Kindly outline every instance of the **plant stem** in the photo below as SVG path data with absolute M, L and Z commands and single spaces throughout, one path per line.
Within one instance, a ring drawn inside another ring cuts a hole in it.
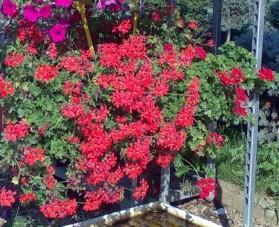
M 200 178 L 200 176 L 197 170 L 191 162 L 190 162 L 186 159 L 182 158 L 182 160 L 184 160 L 187 164 L 191 166 L 196 173 L 199 178 Z

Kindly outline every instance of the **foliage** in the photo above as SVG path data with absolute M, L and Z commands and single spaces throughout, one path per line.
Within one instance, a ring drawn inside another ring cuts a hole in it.
M 270 5 L 268 16 L 267 18 L 268 20 L 274 28 L 279 29 L 279 21 L 278 17 L 279 5 L 279 1 L 273 1 Z
M 244 187 L 245 156 L 246 146 L 246 142 L 245 138 L 246 134 L 243 130 L 228 129 L 223 133 L 228 135 L 228 142 L 220 150 L 216 160 L 219 178 L 236 184 Z M 276 203 L 278 203 L 278 188 L 279 186 L 278 171 L 279 156 L 278 149 L 279 144 L 278 141 L 269 142 L 271 141 L 260 144 L 258 148 L 257 159 L 257 172 L 256 191 L 266 193 L 271 196 L 272 196 Z M 278 211 L 278 207 L 274 206 L 269 208 Z
M 252 18 L 251 17 L 250 9 L 253 9 L 251 1 L 231 0 L 225 0 L 223 1 L 222 12 L 222 30 L 224 31 L 228 31 L 233 29 L 237 30 L 241 30 L 242 28 L 248 24 L 250 24 Z
M 202 24 L 204 28 L 206 28 L 210 27 L 211 23 L 211 19 L 212 15 L 211 16 L 210 10 L 212 7 L 212 2 L 208 0 L 202 0 L 198 1 L 192 0 L 189 1 L 177 0 L 176 3 L 182 17 L 187 21 L 195 19 L 199 24 Z
M 264 33 L 263 48 L 263 65 L 267 65 L 266 66 L 271 68 L 276 71 L 279 71 L 279 48 L 277 44 L 277 42 L 279 38 L 279 32 L 275 31 L 265 31 Z M 241 35 L 234 37 L 234 39 L 238 45 L 242 46 L 249 50 L 251 49 L 252 32 L 250 30 L 249 32 L 241 34 Z
M 274 141 L 278 141 L 279 134 L 278 133 L 279 126 L 278 122 L 278 118 L 277 109 L 276 111 L 277 106 L 273 103 L 267 100 L 261 109 L 259 115 L 259 142 L 260 144 L 267 143 L 273 143 Z

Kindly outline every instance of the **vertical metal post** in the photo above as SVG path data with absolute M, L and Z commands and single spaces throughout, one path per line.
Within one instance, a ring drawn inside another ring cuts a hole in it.
M 145 13 L 145 5 L 144 7 L 145 3 L 145 0 L 140 0 L 140 14 L 142 17 Z
M 167 2 L 168 8 L 167 6 L 168 12 L 168 22 L 171 23 L 173 22 L 175 9 L 176 5 L 176 0 L 168 0 Z
M 250 94 L 249 106 L 253 115 L 254 119 L 254 123 L 248 123 L 247 136 L 246 166 L 245 167 L 245 182 L 244 195 L 245 199 L 244 204 L 244 227 L 252 227 L 254 219 L 254 207 L 256 174 L 257 154 L 258 139 L 257 141 L 258 133 L 258 128 L 259 106 L 259 96 L 256 90 Z M 261 68 L 262 60 L 263 33 L 264 31 L 264 0 L 255 0 L 255 8 L 253 29 L 252 46 L 252 52 L 256 59 L 256 69 Z
M 131 184 L 131 186 L 132 190 L 136 190 L 134 189 L 136 188 L 138 183 L 138 179 L 136 178 L 137 179 L 132 179 Z M 132 207 L 138 205 L 138 201 L 135 200 L 133 196 L 131 196 L 131 205 Z
M 170 166 L 166 167 L 168 168 L 161 168 L 161 174 L 160 191 L 160 198 L 159 198 L 161 202 L 167 202 L 167 198 L 169 194 L 170 175 Z
M 213 39 L 215 43 L 214 50 L 213 49 L 214 54 L 218 54 L 218 48 L 220 47 L 221 41 L 221 25 L 222 7 L 222 0 L 213 0 Z

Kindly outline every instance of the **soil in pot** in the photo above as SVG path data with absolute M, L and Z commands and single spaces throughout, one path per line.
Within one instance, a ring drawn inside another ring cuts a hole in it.
M 141 216 L 138 216 L 134 218 L 117 223 L 116 223 L 111 226 L 116 227 L 197 227 L 197 226 L 190 223 L 185 220 L 179 218 L 169 214 L 163 211 L 154 211 L 148 213 Z

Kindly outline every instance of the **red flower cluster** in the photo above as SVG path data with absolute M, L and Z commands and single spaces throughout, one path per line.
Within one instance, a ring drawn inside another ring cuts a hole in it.
M 80 82 L 79 81 L 74 83 L 70 81 L 66 81 L 63 88 L 63 91 L 65 95 L 71 95 L 77 97 L 79 97 L 81 95 L 81 91 L 83 86 L 84 85 Z
M 31 192 L 32 193 L 25 193 L 21 195 L 20 194 L 19 200 L 21 204 L 24 204 L 35 201 L 36 200 L 36 196 L 35 194 Z
M 6 65 L 6 66 L 15 68 L 18 67 L 24 62 L 25 58 L 23 54 L 15 52 L 11 52 L 5 57 L 4 61 L 4 65 Z
M 15 199 L 14 197 L 16 194 L 17 193 L 10 190 L 4 189 L 6 188 L 1 188 L 0 191 L 0 207 L 2 206 L 6 207 L 10 207 L 15 203 Z
M 133 36 L 119 44 L 104 44 L 100 45 L 98 54 L 100 66 L 105 70 L 97 78 L 97 83 L 104 92 L 108 91 L 110 97 L 100 105 L 93 108 L 86 102 L 88 95 L 84 92 L 82 80 L 74 82 L 67 80 L 63 87 L 63 92 L 71 99 L 70 103 L 62 105 L 61 114 L 74 122 L 78 133 L 65 140 L 78 145 L 81 156 L 76 165 L 77 171 L 82 172 L 86 183 L 93 186 L 94 190 L 86 193 L 84 209 L 88 211 L 99 209 L 102 204 L 107 204 L 119 201 L 122 197 L 123 189 L 119 189 L 116 185 L 125 175 L 132 179 L 136 178 L 144 172 L 153 157 L 160 166 L 167 167 L 184 145 L 186 138 L 184 130 L 194 124 L 194 117 L 199 99 L 200 80 L 197 76 L 191 80 L 187 91 L 186 105 L 173 122 L 165 122 L 162 115 L 160 101 L 161 97 L 167 95 L 173 83 L 184 78 L 184 74 L 181 69 L 181 57 L 171 44 L 166 44 L 163 53 L 158 56 L 158 62 L 162 69 L 155 71 L 153 65 L 153 57 L 148 54 L 145 36 Z M 76 57 L 66 57 L 61 59 L 60 66 L 71 72 L 77 73 L 78 66 Z M 136 199 L 143 199 L 147 193 L 148 185 L 146 181 L 142 180 L 140 185 L 134 193 Z M 205 51 L 199 47 L 193 47 L 193 54 L 191 61 L 195 58 L 203 60 L 206 56 Z M 113 119 L 115 124 L 110 125 L 106 124 Z M 153 156 L 152 151 L 156 149 L 158 153 Z M 122 163 L 119 158 L 126 159 Z
M 210 134 L 208 136 L 206 141 L 208 145 L 212 145 L 217 147 L 218 148 L 222 147 L 224 142 L 224 139 L 222 135 L 216 132 L 210 132 Z
M 116 187 L 112 187 L 106 186 L 102 189 L 103 188 L 99 188 L 98 190 L 91 192 L 86 192 L 85 199 L 85 203 L 83 207 L 84 210 L 89 211 L 94 211 L 100 208 L 102 204 L 112 204 L 120 201 L 123 195 L 124 190 Z
M 175 122 L 176 126 L 187 128 L 191 127 L 194 123 L 194 116 L 196 111 L 196 107 L 199 101 L 200 96 L 199 92 L 200 86 L 200 80 L 198 77 L 194 77 L 191 81 L 187 91 L 187 95 L 186 102 L 185 106 L 182 108 L 178 114 Z
M 85 203 L 83 207 L 84 210 L 89 211 L 94 211 L 100 208 L 102 204 L 103 200 L 103 190 L 101 189 L 97 190 L 99 191 L 87 192 L 86 191 L 85 199 Z
M 159 154 L 157 158 L 156 159 L 156 163 L 162 167 L 164 168 L 167 167 L 174 158 L 176 154 L 176 153 L 180 151 L 184 145 L 186 140 L 186 133 L 182 131 L 178 131 L 173 123 L 169 123 L 167 124 L 166 124 L 160 129 L 159 136 L 157 140 L 158 150 Z
M 45 40 L 45 36 L 43 32 L 37 25 L 31 22 L 27 22 L 29 21 L 23 19 L 19 20 L 17 24 L 18 24 L 17 37 L 21 42 L 26 42 L 30 44 L 31 46 L 36 47 L 40 44 Z
M 4 136 L 5 140 L 9 141 L 10 142 L 14 142 L 27 136 L 29 131 L 29 125 L 23 122 L 15 123 L 11 122 L 9 123 L 8 123 L 4 129 Z
M 125 34 L 129 33 L 132 28 L 132 24 L 130 19 L 126 19 L 128 20 L 124 20 L 119 23 L 121 24 L 119 24 L 115 27 L 112 29 L 113 34 L 114 33 L 119 33 L 124 35 Z
M 133 197 L 137 200 L 142 200 L 146 197 L 149 187 L 149 186 L 146 180 L 145 179 L 141 179 L 140 181 L 140 185 L 137 187 L 135 189 L 133 193 Z
M 58 72 L 57 67 L 49 65 L 41 64 L 43 65 L 40 65 L 36 68 L 34 76 L 36 79 L 42 82 L 49 82 L 53 80 L 58 76 Z
M 235 91 L 234 106 L 233 111 L 236 115 L 246 117 L 248 113 L 246 108 L 244 106 L 247 102 L 249 98 L 248 97 L 245 90 L 243 88 L 239 87 L 237 87 L 236 89 L 235 87 Z
M 263 80 L 266 81 L 273 81 L 275 80 L 275 76 L 274 72 L 270 69 L 266 68 L 263 68 L 259 70 L 258 73 L 258 77 Z
M 198 180 L 196 184 L 199 188 L 200 192 L 199 196 L 203 199 L 210 199 L 211 196 L 216 196 L 216 182 L 214 178 L 202 178 Z
M 46 218 L 56 219 L 60 219 L 64 218 L 68 216 L 71 216 L 75 214 L 77 209 L 77 203 L 75 199 L 68 199 L 66 200 L 55 200 L 51 202 L 40 206 L 40 210 Z
M 52 174 L 49 174 L 45 175 L 43 179 L 43 183 L 45 184 L 47 188 L 51 190 L 55 188 L 57 183 L 56 179 L 54 178 Z
M 66 117 L 70 119 L 75 119 L 82 115 L 83 113 L 83 106 L 80 104 L 71 103 L 69 104 L 64 104 L 61 109 L 61 112 L 62 116 Z
M 180 58 L 182 65 L 187 66 L 191 65 L 192 63 L 195 58 L 203 60 L 207 58 L 207 54 L 205 50 L 201 47 L 198 46 L 194 47 L 192 45 L 188 45 L 184 50 L 182 50 Z
M 240 68 L 233 68 L 230 73 L 229 75 L 228 72 L 224 71 L 218 72 L 217 75 L 219 78 L 221 82 L 224 86 L 234 86 L 234 85 L 238 86 L 242 84 L 246 79 L 246 77 L 243 72 Z
M 38 50 L 36 49 L 37 48 L 32 45 L 28 45 L 25 50 L 26 50 L 26 52 L 32 55 L 34 55 L 38 54 Z
M 233 111 L 236 115 L 241 116 L 247 116 L 247 111 L 245 107 L 244 106 L 247 101 L 248 101 L 248 97 L 245 90 L 239 86 L 246 80 L 246 77 L 243 72 L 240 68 L 234 68 L 230 71 L 229 75 L 228 72 L 224 71 L 218 72 L 217 75 L 224 86 L 234 86 L 235 90 L 234 105 Z
M 203 60 L 207 58 L 207 54 L 205 50 L 202 47 L 189 45 L 180 52 L 182 53 L 177 52 L 172 46 L 171 44 L 168 44 L 164 46 L 164 52 L 159 56 L 158 63 L 161 65 L 167 65 L 171 68 L 174 69 L 179 66 L 190 66 L 194 60 L 194 59 L 198 59 Z
M 46 55 L 51 59 L 53 59 L 57 58 L 58 54 L 57 47 L 56 49 L 56 44 L 54 43 L 50 43 L 50 44 L 47 49 L 46 51 Z
M 83 55 L 83 54 L 79 56 L 66 56 L 60 59 L 60 67 L 64 68 L 67 71 L 71 73 L 75 73 L 82 77 L 83 77 L 87 74 L 93 72 L 93 68 L 94 69 L 93 65 L 89 60 L 91 56 Z
M 8 82 L 4 80 L 3 75 L 4 74 L 0 74 L 0 98 L 3 99 L 7 98 L 8 95 L 13 95 L 14 93 L 14 88 L 11 82 Z
M 157 143 L 160 148 L 161 149 L 169 151 L 180 151 L 183 146 L 185 142 L 186 138 L 186 134 L 182 131 L 178 131 L 175 126 L 170 123 L 165 125 L 160 129 L 159 136 L 157 142 Z
M 41 148 L 39 148 L 25 147 L 24 150 L 23 162 L 31 166 L 32 165 L 34 165 L 37 161 L 41 161 L 41 162 L 45 159 L 44 150 Z

